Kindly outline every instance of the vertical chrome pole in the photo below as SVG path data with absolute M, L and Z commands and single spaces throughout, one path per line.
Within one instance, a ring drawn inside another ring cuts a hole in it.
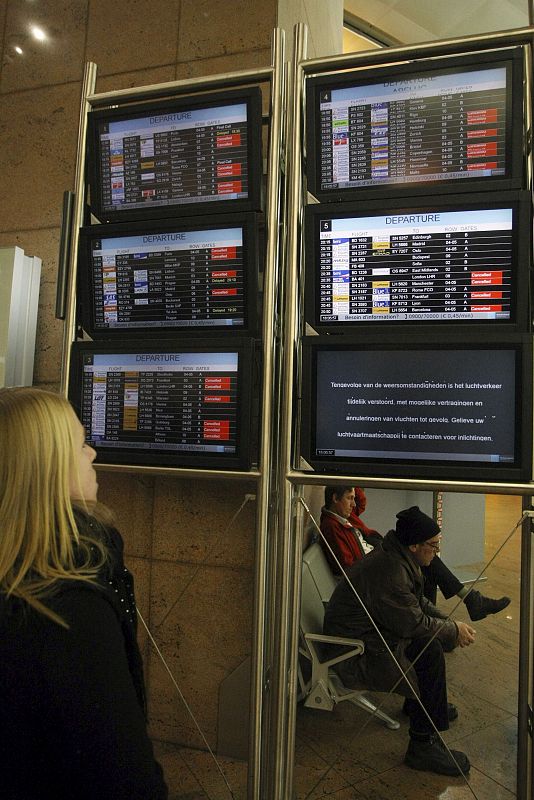
M 533 547 L 534 529 L 533 520 L 527 518 L 522 525 L 521 554 L 520 599 L 519 673 L 518 708 L 517 773 L 517 800 L 528 800 L 533 797 L 534 783 L 533 718 L 534 688 L 534 570 Z M 531 508 L 531 497 L 523 496 L 523 510 Z
M 257 484 L 255 587 L 251 676 L 249 762 L 248 779 L 248 797 L 257 800 L 264 795 L 261 790 L 262 772 L 262 749 L 266 685 L 265 672 L 266 638 L 266 589 L 268 573 L 268 523 L 272 462 L 273 419 L 275 412 L 273 405 L 276 335 L 277 301 L 277 289 L 279 281 L 281 205 L 281 166 L 283 159 L 283 100 L 285 88 L 284 31 L 276 28 L 273 33 L 269 144 L 266 195 L 266 224 L 267 238 L 264 276 L 263 329 L 263 364 L 262 417 L 260 437 L 260 477 Z
M 532 51 L 532 45 L 523 45 L 524 61 L 524 99 L 523 97 L 524 119 L 523 137 L 525 142 L 526 180 L 526 185 L 530 192 L 534 193 L 533 176 L 533 131 L 532 126 L 533 122 L 532 115 L 533 90 L 532 81 L 533 60 Z
M 68 379 L 70 368 L 70 349 L 75 336 L 76 286 L 77 259 L 79 235 L 79 229 L 83 222 L 83 213 L 85 198 L 85 147 L 87 127 L 87 115 L 91 108 L 86 98 L 95 92 L 97 70 L 96 63 L 86 62 L 82 87 L 74 188 L 74 206 L 72 218 L 71 241 L 68 263 L 66 312 L 63 339 L 62 369 L 60 387 L 61 392 L 66 395 L 68 388 Z
M 272 749 L 269 771 L 269 790 L 265 796 L 272 800 L 287 800 L 292 796 L 295 724 L 296 645 L 295 632 L 300 591 L 300 572 L 295 569 L 296 554 L 300 547 L 297 537 L 291 538 L 294 489 L 285 477 L 292 467 L 293 433 L 293 407 L 297 336 L 297 296 L 302 195 L 301 142 L 300 138 L 302 117 L 302 73 L 299 64 L 306 57 L 307 27 L 301 23 L 295 26 L 295 39 L 288 124 L 288 174 L 287 241 L 284 285 L 282 386 L 280 416 L 280 439 L 278 465 L 277 553 L 274 592 L 274 645 L 271 737 Z
M 533 547 L 534 527 L 532 519 L 526 519 L 522 526 L 521 553 L 520 602 L 519 666 L 518 685 L 518 726 L 517 749 L 517 800 L 525 800 L 532 797 L 534 789 L 534 742 L 533 738 L 534 678 L 534 570 Z M 533 164 L 533 119 L 532 112 L 533 92 L 532 79 L 533 60 L 531 43 L 523 46 L 524 60 L 524 131 L 526 171 L 526 184 L 534 201 Z M 523 511 L 532 507 L 532 497 L 523 496 L 522 501 Z M 532 25 L 532 0 L 529 0 L 529 21 Z M 531 269 L 533 255 L 531 251 Z

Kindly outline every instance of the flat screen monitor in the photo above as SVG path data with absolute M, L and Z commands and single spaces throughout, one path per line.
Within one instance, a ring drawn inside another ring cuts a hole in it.
M 475 481 L 530 481 L 532 473 L 532 351 L 530 338 L 525 336 L 498 342 L 494 339 L 470 343 L 433 341 L 418 345 L 415 341 L 339 344 L 320 337 L 307 337 L 304 347 L 302 455 L 316 471 L 358 475 Z
M 89 114 L 88 138 L 90 201 L 91 212 L 102 222 L 138 219 L 145 219 L 149 216 L 170 216 L 171 209 L 204 214 L 208 205 L 219 210 L 258 210 L 260 205 L 262 171 L 261 158 L 261 93 L 259 87 L 237 90 L 94 111 Z
M 99 461 L 104 463 L 223 469 L 248 469 L 251 461 L 252 343 L 247 339 L 224 347 L 211 343 L 158 342 L 154 346 L 141 342 L 126 344 L 83 342 L 74 344 L 71 362 L 70 398 L 86 430 L 87 442 L 96 449 Z
M 430 184 L 440 184 L 440 190 L 469 190 L 498 183 L 510 189 L 523 186 L 522 54 L 519 48 L 483 54 L 432 59 L 369 70 L 363 69 L 311 78 L 307 81 L 307 170 L 309 191 L 321 201 L 339 200 L 356 191 L 381 189 L 390 197 L 392 190 L 412 193 L 428 192 Z
M 80 231 L 79 288 L 79 308 L 83 326 L 92 338 L 135 336 L 158 336 L 172 330 L 198 335 L 204 332 L 215 333 L 219 330 L 231 334 L 252 333 L 257 327 L 258 269 L 257 227 L 254 214 L 236 215 L 231 214 L 178 221 L 88 226 Z
M 420 204 L 370 202 L 366 204 L 316 205 L 307 207 L 305 264 L 306 284 L 306 319 L 313 328 L 326 332 L 344 332 L 365 327 L 398 327 L 426 325 L 505 328 L 521 331 L 528 331 L 529 266 L 531 233 L 530 200 L 527 193 L 505 192 L 490 202 L 486 195 L 462 195 Z

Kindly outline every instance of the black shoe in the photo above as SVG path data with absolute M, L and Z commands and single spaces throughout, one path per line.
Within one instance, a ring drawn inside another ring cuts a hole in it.
M 459 776 L 467 774 L 470 769 L 470 761 L 462 751 L 450 750 L 454 760 L 438 737 L 432 736 L 429 741 L 421 742 L 411 739 L 403 762 L 413 769 L 451 776 Z
M 499 599 L 488 598 L 484 596 L 476 590 L 473 590 L 465 597 L 464 602 L 467 608 L 470 617 L 472 621 L 478 621 L 483 619 L 489 614 L 494 614 L 499 612 L 506 608 L 511 602 L 509 597 L 505 596 Z
M 458 711 L 455 705 L 451 703 L 447 703 L 448 721 L 451 722 L 458 718 Z M 413 699 L 406 698 L 402 707 L 402 711 L 405 715 L 409 715 L 410 703 L 418 703 Z

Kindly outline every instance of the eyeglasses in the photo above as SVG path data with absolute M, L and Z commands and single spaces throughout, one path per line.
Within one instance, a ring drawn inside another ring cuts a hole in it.
M 430 547 L 435 551 L 433 552 L 439 552 L 440 550 L 440 542 L 436 543 L 425 541 L 424 544 Z

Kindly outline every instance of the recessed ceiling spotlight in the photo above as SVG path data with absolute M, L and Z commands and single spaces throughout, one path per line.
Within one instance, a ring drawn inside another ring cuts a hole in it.
M 20 55 L 24 54 L 23 53 L 23 51 L 21 47 L 17 45 L 15 45 L 14 48 L 15 52 Z
M 44 41 L 47 37 L 45 33 L 42 29 L 35 25 L 30 26 L 30 31 L 33 37 L 39 41 Z

